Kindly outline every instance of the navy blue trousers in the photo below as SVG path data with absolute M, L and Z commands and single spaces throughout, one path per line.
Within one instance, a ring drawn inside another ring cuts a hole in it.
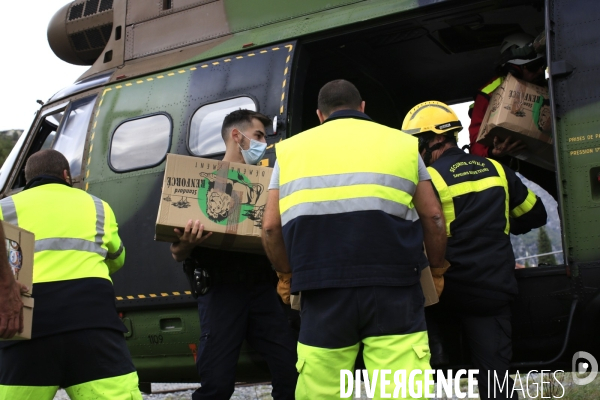
M 240 351 L 244 338 L 258 352 L 263 356 L 267 363 L 272 377 L 272 395 L 275 400 L 293 400 L 298 375 L 295 366 L 297 360 L 295 339 L 273 285 L 264 283 L 250 286 L 243 284 L 226 284 L 213 286 L 207 294 L 198 298 L 198 306 L 201 333 L 197 361 L 197 367 L 200 378 L 201 386 L 192 396 L 193 400 L 220 399 L 229 399 L 234 391 L 236 366 L 240 355 Z
M 440 303 L 425 309 L 431 344 L 437 342 L 445 336 L 444 332 L 450 327 L 455 329 L 460 326 L 466 337 L 471 357 L 472 367 L 479 370 L 478 383 L 481 400 L 496 399 L 518 399 L 518 392 L 512 393 L 514 382 L 509 376 L 506 385 L 502 382 L 509 369 L 512 353 L 512 332 L 510 302 L 506 300 L 496 300 L 479 297 L 469 296 L 462 293 L 444 290 L 440 298 Z M 504 391 L 495 384 L 493 373 L 497 375 L 500 386 L 504 386 Z

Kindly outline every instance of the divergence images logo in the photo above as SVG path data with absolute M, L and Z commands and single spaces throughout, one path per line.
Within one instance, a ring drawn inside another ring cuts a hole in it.
M 579 351 L 573 355 L 572 362 L 572 374 L 573 382 L 577 385 L 586 385 L 592 382 L 596 377 L 598 373 L 598 363 L 594 356 L 589 353 L 583 351 Z M 586 377 L 581 378 L 580 376 L 585 374 L 588 373 L 590 374 Z

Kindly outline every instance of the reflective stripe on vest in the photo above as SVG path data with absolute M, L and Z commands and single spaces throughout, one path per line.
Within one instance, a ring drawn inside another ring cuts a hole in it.
M 404 178 L 387 174 L 375 173 L 348 173 L 326 176 L 320 176 L 300 178 L 280 186 L 280 199 L 288 196 L 297 191 L 307 189 L 318 189 L 322 188 L 372 184 L 390 187 L 409 193 L 414 193 L 416 186 L 414 182 Z
M 495 187 L 503 187 L 505 192 L 505 211 L 506 225 L 504 233 L 508 235 L 510 230 L 509 219 L 509 199 L 508 186 L 505 173 L 503 167 L 494 160 L 488 159 L 494 166 L 499 176 L 489 177 L 473 181 L 467 181 L 448 186 L 445 181 L 436 169 L 432 167 L 428 167 L 434 185 L 439 194 L 446 223 L 446 230 L 448 238 L 452 236 L 450 226 L 456 218 L 453 198 L 465 195 L 471 193 L 480 192 Z
M 103 237 L 105 233 L 104 230 L 105 217 L 104 208 L 102 201 L 98 198 L 88 193 L 93 200 L 96 210 L 96 233 L 95 242 L 101 246 L 103 243 Z
M 18 226 L 18 219 L 16 210 L 14 202 L 11 196 L 1 200 L 0 203 L 0 207 L 2 208 L 3 216 L 3 220 L 13 225 Z
M 46 238 L 35 241 L 35 252 L 50 251 L 61 251 L 74 250 L 90 252 L 98 254 L 104 258 L 107 256 L 107 250 L 103 248 L 96 243 L 84 239 L 68 238 Z
M 280 209 L 283 225 L 298 217 L 306 215 L 323 215 L 362 211 L 381 211 L 411 221 L 419 220 L 411 200 L 418 181 L 418 152 L 416 139 L 403 133 L 372 122 L 348 118 L 331 121 L 276 145 L 278 160 L 280 168 Z M 367 131 L 370 140 L 361 140 Z M 293 157 L 292 153 L 307 155 L 304 157 Z M 356 154 L 357 157 L 349 158 L 347 154 Z
M 415 210 L 397 202 L 383 199 L 376 197 L 363 197 L 359 198 L 332 201 L 310 202 L 302 203 L 292 207 L 281 214 L 282 225 L 300 216 L 307 215 L 324 215 L 345 213 L 361 211 L 383 211 L 387 213 L 407 220 L 414 221 L 418 220 L 418 215 Z
M 117 251 L 113 253 L 108 252 L 106 256 L 107 259 L 114 260 L 118 258 L 122 253 L 124 250 L 124 246 L 122 242 L 121 242 L 119 247 Z
M 510 212 L 510 217 L 517 218 L 525 214 L 531 210 L 534 206 L 537 200 L 535 193 L 528 188 L 528 194 L 525 200 L 520 205 L 516 207 Z

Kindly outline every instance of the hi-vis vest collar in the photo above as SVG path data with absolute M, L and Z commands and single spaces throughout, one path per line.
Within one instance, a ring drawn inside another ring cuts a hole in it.
M 346 110 L 339 110 L 332 113 L 324 122 L 325 123 L 335 120 L 345 118 L 352 118 L 365 120 L 372 121 L 368 115 L 357 110 L 352 110 L 348 109 Z

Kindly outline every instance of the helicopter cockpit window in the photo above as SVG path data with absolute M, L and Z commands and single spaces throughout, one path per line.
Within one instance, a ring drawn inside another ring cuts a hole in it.
M 80 175 L 82 170 L 82 161 L 85 141 L 96 98 L 95 95 L 77 101 L 71 104 L 65 116 L 65 120 L 62 124 L 52 148 L 60 152 L 66 157 L 69 162 L 72 176 L 76 177 Z
M 64 103 L 49 110 L 46 110 L 36 129 L 28 133 L 23 133 L 8 156 L 0 172 L 0 188 L 3 188 L 17 158 L 28 135 L 34 136 L 28 151 L 28 156 L 40 150 L 51 148 L 63 118 L 65 109 L 68 105 Z M 12 185 L 12 189 L 18 189 L 25 186 L 24 164 L 22 165 Z
M 64 110 L 55 114 L 51 114 L 45 118 L 45 122 L 50 128 L 50 130 L 40 149 L 43 150 L 51 148 L 53 143 L 56 136 L 56 132 L 64 115 Z
M 193 115 L 191 122 L 188 142 L 189 150 L 193 155 L 200 156 L 207 156 L 214 155 L 225 152 L 225 145 L 222 139 L 221 132 L 221 127 L 225 116 L 233 111 L 240 109 L 245 109 L 257 111 L 256 105 L 253 99 L 249 97 L 239 97 L 201 106 Z
M 172 122 L 170 117 L 165 114 L 155 114 L 126 121 L 119 125 L 115 131 L 112 138 L 109 159 L 109 164 L 111 168 L 117 172 L 123 172 L 152 167 L 161 163 L 164 159 L 170 147 L 172 128 Z

